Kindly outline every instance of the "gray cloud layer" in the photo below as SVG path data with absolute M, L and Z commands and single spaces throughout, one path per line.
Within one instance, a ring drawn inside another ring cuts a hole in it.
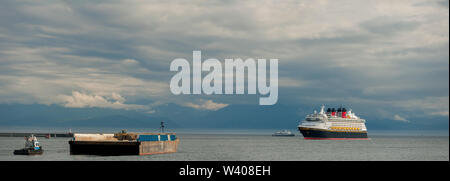
M 244 58 L 279 58 L 280 96 L 279 104 L 338 104 L 365 105 L 371 109 L 375 109 L 387 118 L 409 120 L 418 111 L 429 115 L 448 116 L 449 104 L 449 50 L 449 16 L 448 1 L 409 1 L 402 1 L 189 1 L 109 1 L 105 2 L 77 1 L 52 1 L 48 2 L 24 1 L 2 1 L 0 8 L 0 103 L 32 103 L 139 109 L 170 102 L 193 107 L 205 108 L 211 105 L 257 104 L 253 96 L 172 96 L 167 89 L 173 72 L 168 71 L 171 60 L 180 57 L 192 60 L 192 50 L 202 50 L 204 59 L 209 57 L 221 59 L 237 57 Z M 107 101 L 114 94 L 124 99 L 120 101 Z M 152 104 L 137 105 L 138 100 L 151 100 Z M 204 103 L 209 105 L 198 105 L 199 98 Z M 400 113 L 388 113 L 393 110 Z

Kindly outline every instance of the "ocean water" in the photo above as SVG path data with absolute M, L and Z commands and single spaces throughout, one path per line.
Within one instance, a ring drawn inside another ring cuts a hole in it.
M 43 155 L 29 156 L 13 155 L 13 150 L 24 147 L 24 139 L 20 137 L 0 137 L 0 160 L 4 161 L 35 160 L 50 160 L 61 161 L 72 160 L 76 161 L 83 160 L 104 160 L 108 161 L 115 160 L 120 161 L 125 160 L 130 161 L 141 160 L 145 161 L 158 160 L 189 161 L 208 161 L 212 160 L 239 161 L 253 160 L 258 161 L 275 161 L 279 160 L 286 161 L 362 161 L 379 160 L 383 161 L 394 160 L 404 161 L 413 160 L 436 160 L 449 161 L 449 139 L 448 134 L 433 135 L 421 133 L 407 134 L 399 134 L 399 132 L 380 132 L 376 134 L 369 134 L 370 140 L 305 140 L 299 134 L 294 137 L 272 137 L 270 131 L 216 131 L 182 131 L 176 132 L 180 141 L 177 153 L 140 156 L 101 156 L 79 155 L 69 155 L 69 138 L 38 138 L 45 151 Z

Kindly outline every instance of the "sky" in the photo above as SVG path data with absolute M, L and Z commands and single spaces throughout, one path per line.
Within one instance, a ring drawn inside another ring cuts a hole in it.
M 192 61 L 192 50 L 202 50 L 202 59 L 215 58 L 222 61 L 227 58 L 278 58 L 279 96 L 276 106 L 285 106 L 301 119 L 305 113 L 317 109 L 323 104 L 336 107 L 342 104 L 353 109 L 356 114 L 364 116 L 368 120 L 390 120 L 385 124 L 424 124 L 433 120 L 441 120 L 435 125 L 448 125 L 449 111 L 449 1 L 401 0 L 396 1 L 380 0 L 374 1 L 344 0 L 290 1 L 253 0 L 245 1 L 141 1 L 137 0 L 117 1 L 13 1 L 0 1 L 0 103 L 7 106 L 24 105 L 43 105 L 73 109 L 93 109 L 98 108 L 122 111 L 134 111 L 149 115 L 168 114 L 174 110 L 160 108 L 169 105 L 178 105 L 172 109 L 186 108 L 210 113 L 242 106 L 258 106 L 259 95 L 173 95 L 169 90 L 170 80 L 175 73 L 170 71 L 170 62 L 178 57 Z M 235 111 L 236 114 L 258 114 L 251 112 Z

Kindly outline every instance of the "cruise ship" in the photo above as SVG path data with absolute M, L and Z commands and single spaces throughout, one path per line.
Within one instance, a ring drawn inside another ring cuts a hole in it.
M 325 113 L 325 107 L 322 105 L 320 112 L 314 111 L 314 114 L 307 115 L 305 119 L 298 125 L 298 129 L 304 137 L 304 139 L 326 139 L 331 140 L 354 139 L 368 139 L 367 133 L 367 129 L 365 125 L 365 120 L 360 118 L 353 113 L 351 109 L 347 111 L 347 109 L 341 107 L 336 109 L 334 108 L 328 108 Z

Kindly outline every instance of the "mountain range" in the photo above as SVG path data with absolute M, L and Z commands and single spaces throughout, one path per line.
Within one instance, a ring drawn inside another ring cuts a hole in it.
M 240 104 L 230 105 L 216 111 L 204 110 L 200 110 L 175 104 L 160 105 L 154 109 L 154 113 L 148 113 L 135 110 L 114 109 L 102 108 L 69 108 L 56 105 L 28 104 L 0 104 L 0 126 L 28 126 L 51 127 L 106 127 L 129 128 L 158 128 L 161 121 L 164 121 L 166 126 L 172 128 L 214 128 L 237 129 L 295 129 L 301 119 L 314 110 L 306 106 L 295 106 L 279 104 L 272 106 L 264 106 Z M 376 116 L 362 117 L 367 120 L 367 127 L 372 130 L 448 130 L 448 118 L 437 117 L 428 120 L 411 122 L 403 122 L 394 120 L 377 118 Z

